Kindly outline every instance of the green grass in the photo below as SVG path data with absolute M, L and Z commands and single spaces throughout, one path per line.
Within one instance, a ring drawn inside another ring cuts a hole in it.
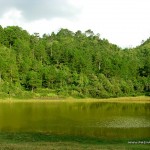
M 70 97 L 66 98 L 45 98 L 47 99 L 43 98 L 37 98 L 25 99 L 9 98 L 4 99 L 0 98 L 0 102 L 111 102 L 126 103 L 150 103 L 150 97 L 148 96 L 140 96 L 136 97 L 123 97 L 115 98 L 101 99 L 87 98 L 79 99 Z
M 128 144 L 128 141 L 148 141 L 148 139 L 112 139 L 114 140 L 108 139 L 103 139 L 84 137 L 76 137 L 60 135 L 53 135 L 41 133 L 0 133 L 0 150 L 86 150 L 84 149 L 91 150 L 139 150 L 147 150 L 150 148 L 150 144 Z

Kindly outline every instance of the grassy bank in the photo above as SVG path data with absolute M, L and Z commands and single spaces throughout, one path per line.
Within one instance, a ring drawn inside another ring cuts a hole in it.
M 150 97 L 146 96 L 139 96 L 137 97 L 123 97 L 117 98 L 101 99 L 87 98 L 79 99 L 70 97 L 68 98 L 45 98 L 47 99 L 43 98 L 27 99 L 20 99 L 10 98 L 4 99 L 0 98 L 0 102 L 51 102 L 49 103 L 54 102 L 111 102 L 126 103 L 150 103 Z
M 52 135 L 37 133 L 1 133 L 0 136 L 0 150 L 86 150 L 84 149 L 91 150 L 117 150 L 131 150 L 148 150 L 150 145 L 150 144 L 139 144 L 141 143 L 135 144 L 130 144 L 127 142 L 132 141 L 137 141 L 135 142 L 144 141 L 148 141 L 148 139 L 121 139 L 116 139 L 112 140 L 106 139 L 102 139 L 79 137 L 64 136 Z

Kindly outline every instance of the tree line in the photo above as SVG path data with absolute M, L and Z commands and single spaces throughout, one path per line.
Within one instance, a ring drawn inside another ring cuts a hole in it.
M 31 35 L 25 30 L 17 26 L 9 26 L 4 28 L 0 25 L 0 97 L 6 97 L 10 96 L 15 97 L 36 97 L 41 96 L 45 97 L 52 96 L 64 96 L 83 97 L 104 98 L 125 96 L 150 95 L 150 39 L 147 40 L 139 46 L 135 48 L 129 48 L 123 49 L 105 39 L 102 39 L 99 34 L 94 34 L 92 30 L 88 30 L 83 33 L 80 30 L 75 33 L 67 29 L 61 29 L 56 33 L 44 34 L 41 38 L 37 32 Z

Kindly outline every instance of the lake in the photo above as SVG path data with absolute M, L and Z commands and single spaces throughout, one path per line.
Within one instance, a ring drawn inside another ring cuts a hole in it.
M 57 101 L 51 102 L 38 102 L 13 102 L 7 103 L 9 102 L 0 103 L 0 132 L 22 132 L 41 133 L 57 135 L 63 135 L 100 138 L 113 139 L 124 138 L 128 139 L 136 138 L 141 139 L 146 138 L 150 138 L 150 103 L 145 103 L 147 104 L 141 103 L 142 104 L 136 103 L 118 103 L 112 102 L 114 103 L 100 102 L 73 102 L 63 101 L 55 102 Z

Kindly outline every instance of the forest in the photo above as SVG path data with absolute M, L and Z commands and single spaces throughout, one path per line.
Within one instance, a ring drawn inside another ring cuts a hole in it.
M 92 30 L 88 30 L 83 33 L 82 31 L 73 32 L 67 29 L 60 29 L 57 33 L 45 34 L 41 37 L 38 32 L 31 35 L 25 30 L 17 26 L 8 26 L 4 28 L 0 25 L 0 97 L 4 98 L 13 97 L 19 98 L 48 97 L 70 97 L 84 98 L 88 97 L 93 98 L 104 98 L 128 96 L 132 96 L 145 95 L 150 96 L 150 38 L 142 42 L 141 45 L 134 48 L 123 48 L 111 43 L 106 39 L 102 39 L 99 34 L 95 34 Z

